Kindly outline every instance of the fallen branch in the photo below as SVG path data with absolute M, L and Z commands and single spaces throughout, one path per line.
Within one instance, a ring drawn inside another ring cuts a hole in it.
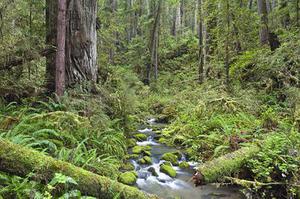
M 133 187 L 128 186 L 112 180 L 106 177 L 103 177 L 66 162 L 60 161 L 29 148 L 14 144 L 4 139 L 0 139 L 0 170 L 14 175 L 25 176 L 32 172 L 35 172 L 35 179 L 45 182 L 50 181 L 53 177 L 55 173 L 61 173 L 74 179 L 78 184 L 73 188 L 80 190 L 82 194 L 92 196 L 103 199 L 107 199 L 114 198 L 118 193 L 121 198 L 132 198 L 137 199 L 158 198 L 155 196 L 149 195 Z

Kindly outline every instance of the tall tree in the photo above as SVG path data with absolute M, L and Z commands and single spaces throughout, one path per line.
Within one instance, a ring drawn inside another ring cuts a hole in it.
M 59 8 L 58 7 L 57 27 L 57 43 L 56 64 L 56 81 L 55 79 L 56 87 L 56 94 L 61 97 L 64 93 L 65 85 L 65 52 L 66 32 L 66 0 L 58 0 L 58 4 Z
M 150 65 L 147 66 L 147 80 L 148 84 L 150 82 L 150 78 L 151 68 L 155 69 L 154 70 L 154 79 L 157 79 L 158 77 L 158 55 L 159 37 L 160 19 L 162 3 L 162 0 L 158 0 L 158 2 L 152 1 L 152 9 L 153 23 L 151 24 L 150 33 L 150 40 L 149 44 L 150 52 Z
M 199 55 L 198 53 L 199 59 L 199 63 L 198 61 L 199 67 L 198 66 L 199 73 L 199 83 L 203 83 L 204 79 L 204 57 L 203 50 L 204 52 L 203 45 L 203 22 L 202 5 L 202 0 L 198 0 L 198 17 L 199 21 L 198 26 L 199 30 L 198 30 L 199 48 Z
M 266 0 L 257 0 L 258 8 L 258 12 L 260 16 L 260 41 L 261 45 L 268 45 L 269 41 L 269 36 L 268 19 L 268 15 L 266 3 Z
M 66 87 L 68 87 L 88 81 L 95 82 L 97 79 L 97 50 L 96 46 L 97 40 L 96 28 L 97 2 L 96 0 L 88 0 L 84 1 L 78 0 L 67 0 L 66 21 L 66 44 L 65 48 L 66 56 L 65 64 L 66 68 Z M 46 0 L 46 44 L 53 46 L 57 46 L 57 30 L 58 2 L 53 0 Z M 55 91 L 55 76 L 56 68 L 55 55 L 48 55 L 47 60 L 46 69 L 47 87 L 50 92 Z

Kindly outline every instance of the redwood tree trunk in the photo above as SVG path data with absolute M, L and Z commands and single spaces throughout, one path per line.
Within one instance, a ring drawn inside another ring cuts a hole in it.
M 96 27 L 97 0 L 67 0 L 67 6 L 66 17 L 67 21 L 66 26 L 66 47 L 65 45 L 66 58 L 65 62 L 66 66 L 66 87 L 68 87 L 88 81 L 96 82 L 97 78 L 97 62 L 96 64 L 97 52 L 96 44 L 97 40 Z M 46 0 L 46 20 L 47 32 L 46 41 L 48 45 L 57 46 L 56 38 L 58 7 L 57 1 L 51 0 Z M 46 74 L 47 82 L 47 87 L 50 92 L 53 92 L 55 88 L 55 73 L 56 69 L 55 62 L 55 55 L 48 55 L 47 60 Z
M 56 94 L 61 97 L 64 93 L 65 87 L 65 52 L 66 32 L 66 0 L 58 0 L 58 4 L 59 8 L 57 26 L 57 43 L 56 64 L 56 81 L 55 79 L 56 87 Z

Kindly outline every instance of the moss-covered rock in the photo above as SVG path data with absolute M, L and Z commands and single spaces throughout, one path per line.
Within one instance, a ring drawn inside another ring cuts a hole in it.
M 171 153 L 177 156 L 177 159 L 181 159 L 182 157 L 182 153 L 179 151 L 175 151 L 177 152 L 173 152 Z
M 142 157 L 144 158 L 139 159 L 139 161 L 137 161 L 141 164 L 152 164 L 152 161 L 151 157 L 147 156 Z
M 137 134 L 133 135 L 134 138 L 139 141 L 146 141 L 147 139 L 147 135 L 143 134 Z
M 138 159 L 139 157 L 139 155 L 137 154 L 129 154 L 127 155 L 126 155 L 125 159 Z
M 146 150 L 147 151 L 151 150 L 151 147 L 149 146 L 135 146 L 134 148 L 133 146 L 132 153 L 135 154 L 141 154 L 146 152 L 147 154 Z
M 147 156 L 151 156 L 151 152 L 149 151 L 143 151 L 142 154 Z
M 135 169 L 134 165 L 132 163 L 128 162 L 124 163 L 121 167 L 121 170 L 126 171 L 131 171 Z
M 175 178 L 177 174 L 175 169 L 171 166 L 169 164 L 165 164 L 165 163 L 161 165 L 160 166 L 160 171 L 170 176 L 171 177 Z
M 136 183 L 137 179 L 137 174 L 136 172 L 130 171 L 131 172 L 126 172 L 121 174 L 118 179 L 118 181 L 124 184 L 129 185 L 134 185 Z
M 162 160 L 168 161 L 172 163 L 172 165 L 178 165 L 179 163 L 178 162 L 178 158 L 175 154 L 171 153 L 166 153 L 161 157 L 161 161 Z
M 132 138 L 133 139 L 129 139 L 126 141 L 128 149 L 129 148 L 131 148 L 137 145 L 136 140 Z
M 191 166 L 185 161 L 184 161 L 180 163 L 179 166 L 181 169 L 189 168 Z

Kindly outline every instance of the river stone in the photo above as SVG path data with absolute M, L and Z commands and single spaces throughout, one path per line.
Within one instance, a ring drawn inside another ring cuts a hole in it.
M 139 141 L 146 141 L 147 139 L 147 135 L 143 134 L 137 134 L 133 135 L 134 138 Z
M 129 171 L 131 172 L 127 172 L 120 174 L 120 175 L 118 179 L 118 181 L 124 184 L 129 185 L 134 185 L 136 183 L 137 179 L 137 173 L 133 171 Z
M 191 166 L 185 161 L 184 161 L 180 163 L 179 166 L 181 169 L 189 168 Z
M 152 164 L 152 160 L 151 157 L 147 156 L 142 157 L 144 158 L 139 159 L 138 163 L 143 164 Z
M 160 171 L 170 176 L 171 177 L 175 178 L 177 174 L 175 169 L 171 166 L 167 164 L 162 164 L 160 167 Z
M 172 163 L 172 165 L 178 165 L 179 163 L 178 162 L 178 158 L 175 154 L 171 153 L 166 153 L 161 157 L 161 161 L 162 160 L 168 161 Z
M 158 175 L 154 167 L 150 167 L 148 170 L 152 175 L 153 176 L 158 177 Z
M 134 154 L 138 154 L 145 153 L 147 151 L 151 150 L 151 146 L 135 146 L 134 148 L 133 146 L 132 153 Z

